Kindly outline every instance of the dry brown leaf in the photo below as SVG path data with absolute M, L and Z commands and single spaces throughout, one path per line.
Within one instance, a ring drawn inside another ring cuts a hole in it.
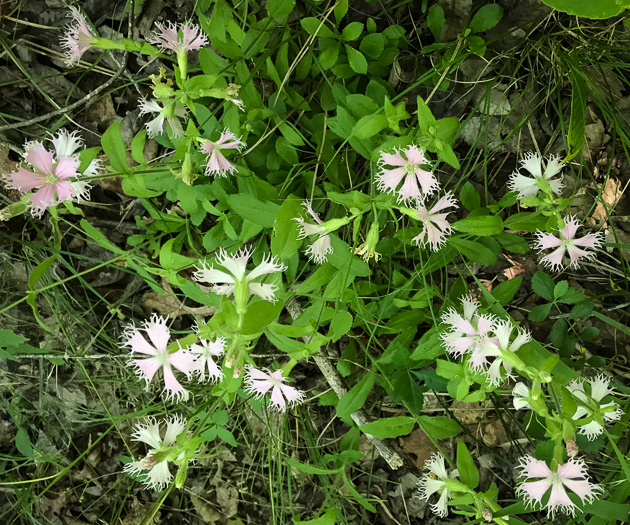
M 607 206 L 612 210 L 620 200 L 623 194 L 623 191 L 621 187 L 621 183 L 618 179 L 608 178 L 602 192 L 602 199 Z M 605 208 L 601 201 L 596 203 L 597 204 L 592 216 L 593 219 L 597 221 L 605 221 L 607 217 Z
M 413 431 L 409 436 L 399 438 L 400 447 L 405 453 L 416 456 L 416 466 L 420 469 L 424 468 L 425 463 L 436 450 L 435 446 L 429 437 L 419 428 Z
M 238 490 L 234 487 L 219 486 L 216 490 L 217 500 L 222 509 L 225 518 L 229 518 L 234 516 L 237 514 L 239 501 L 239 495 Z
M 221 519 L 222 515 L 211 505 L 203 499 L 191 493 L 191 500 L 195 509 L 197 513 L 201 518 L 204 522 L 213 525 Z
M 194 308 L 186 306 L 174 295 L 160 294 L 153 292 L 146 292 L 142 298 L 142 303 L 149 309 L 157 311 L 163 316 L 170 318 L 176 318 L 176 317 L 190 314 L 196 317 L 208 317 L 214 314 L 215 310 L 215 306 L 205 306 Z
M 508 441 L 507 436 L 502 424 L 497 420 L 491 420 L 483 427 L 482 432 L 482 438 L 485 444 L 492 447 L 500 446 Z

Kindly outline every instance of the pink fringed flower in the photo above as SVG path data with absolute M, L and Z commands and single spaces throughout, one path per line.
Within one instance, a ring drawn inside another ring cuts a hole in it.
M 183 129 L 179 119 L 186 117 L 187 113 L 185 108 L 178 107 L 174 101 L 164 105 L 160 105 L 159 101 L 153 100 L 149 101 L 143 97 L 139 104 L 140 115 L 153 113 L 158 115 L 146 124 L 146 126 L 149 138 L 152 138 L 159 134 L 166 132 L 166 123 L 170 125 L 173 136 L 177 137 L 183 135 Z
M 537 153 L 529 152 L 521 162 L 522 167 L 532 176 L 530 177 L 521 174 L 518 170 L 511 174 L 508 183 L 508 187 L 510 191 L 517 191 L 519 198 L 533 196 L 537 196 L 540 190 L 547 184 L 555 194 L 559 194 L 562 189 L 562 176 L 557 179 L 552 179 L 562 171 L 562 166 L 559 157 L 552 155 L 546 159 L 547 164 L 546 169 L 542 172 L 542 159 Z
M 218 141 L 214 141 L 205 140 L 201 146 L 201 151 L 207 155 L 207 166 L 205 172 L 206 176 L 212 175 L 226 177 L 228 172 L 232 173 L 238 169 L 223 156 L 222 150 L 235 149 L 240 152 L 241 148 L 247 144 L 239 139 L 230 131 L 226 129 L 222 133 Z
M 270 399 L 272 408 L 284 413 L 287 407 L 302 403 L 304 399 L 304 394 L 299 390 L 283 383 L 287 380 L 282 375 L 282 370 L 277 370 L 270 373 L 258 369 L 248 364 L 245 380 L 246 385 L 245 392 L 252 394 L 258 399 L 264 397 L 271 389 L 271 394 Z
M 36 189 L 30 196 L 31 204 L 31 212 L 33 216 L 40 217 L 49 206 L 74 197 L 89 198 L 89 182 L 75 180 L 82 175 L 77 171 L 80 165 L 78 157 L 74 154 L 78 148 L 82 147 L 82 142 L 75 132 L 69 133 L 62 128 L 52 139 L 54 149 L 54 153 L 46 149 L 40 142 L 34 141 L 25 143 L 24 161 L 34 167 L 34 171 L 30 171 L 21 167 L 4 178 L 7 187 L 26 193 Z M 85 175 L 95 175 L 99 164 L 95 159 L 85 171 Z
M 603 398 L 614 393 L 614 390 L 609 387 L 610 383 L 609 379 L 602 375 L 599 375 L 588 380 L 588 384 L 590 388 L 590 396 L 585 392 L 584 383 L 573 380 L 567 387 L 570 392 L 578 399 L 578 406 L 576 411 L 572 418 L 574 420 L 580 434 L 584 435 L 591 441 L 604 432 L 604 424 L 620 420 L 623 414 L 623 410 L 619 406 L 619 404 L 613 401 L 606 403 L 602 403 Z
M 309 236 L 317 236 L 317 238 L 309 248 L 305 252 L 313 262 L 321 264 L 327 261 L 327 255 L 333 253 L 330 236 L 326 234 L 326 229 L 317 213 L 315 213 L 309 201 L 304 201 L 303 205 L 308 214 L 312 217 L 316 224 L 310 224 L 300 217 L 293 218 L 299 225 L 299 232 L 298 239 L 303 239 Z
M 149 489 L 162 490 L 169 484 L 173 476 L 169 468 L 168 459 L 164 458 L 158 461 L 154 458 L 156 454 L 170 451 L 177 443 L 177 437 L 184 432 L 186 424 L 178 415 L 160 422 L 150 417 L 145 425 L 137 425 L 132 436 L 132 440 L 145 443 L 152 449 L 142 460 L 129 462 L 124 466 L 123 470 L 133 475 L 146 475 L 144 482 Z M 161 435 L 160 428 L 162 423 L 166 423 L 166 430 L 163 438 Z M 182 452 L 182 457 L 177 459 L 183 459 L 186 453 Z
M 440 497 L 437 503 L 431 505 L 431 510 L 437 515 L 444 518 L 448 513 L 447 503 L 450 498 L 450 490 L 447 485 L 449 479 L 453 479 L 460 476 L 456 468 L 449 474 L 445 465 L 445 459 L 440 453 L 435 453 L 425 464 L 425 469 L 429 469 L 429 473 L 424 475 L 418 484 L 421 499 L 428 500 L 434 493 L 439 493 Z
M 262 262 L 253 270 L 246 275 L 246 267 L 252 252 L 246 247 L 229 256 L 224 249 L 220 248 L 216 259 L 216 263 L 227 269 L 229 273 L 214 268 L 203 261 L 192 277 L 197 281 L 211 283 L 216 294 L 229 296 L 234 294 L 236 284 L 244 279 L 248 285 L 250 294 L 255 294 L 264 300 L 272 302 L 276 302 L 275 292 L 278 288 L 276 283 L 259 283 L 253 281 L 261 276 L 286 271 L 286 266 L 270 255 L 264 256 Z
M 397 151 L 393 154 L 382 152 L 379 161 L 381 170 L 377 177 L 378 190 L 394 194 L 396 194 L 398 201 L 422 200 L 433 193 L 439 188 L 439 184 L 432 172 L 421 167 L 428 165 L 428 161 L 422 151 L 415 145 L 411 145 L 404 149 Z M 402 181 L 402 186 L 398 188 Z
M 497 348 L 498 339 L 489 335 L 493 331 L 494 317 L 489 315 L 477 315 L 478 306 L 469 296 L 463 296 L 461 300 L 464 312 L 464 317 L 451 308 L 442 314 L 442 322 L 450 326 L 450 331 L 440 333 L 445 349 L 452 355 L 458 358 L 467 355 L 469 368 L 476 373 L 484 372 L 489 364 L 488 357 L 496 357 L 499 352 Z
M 423 228 L 420 234 L 411 240 L 424 246 L 429 244 L 433 251 L 438 251 L 441 246 L 445 244 L 447 237 L 453 230 L 446 218 L 450 212 L 441 213 L 437 213 L 449 207 L 458 207 L 456 200 L 451 193 L 446 193 L 429 211 L 425 206 L 420 206 L 417 210 L 417 215 L 423 224 Z
M 152 44 L 156 44 L 163 52 L 168 50 L 176 52 L 199 50 L 200 48 L 208 45 L 208 40 L 200 26 L 188 22 L 184 24 L 176 24 L 169 22 L 162 24 L 156 23 L 157 30 L 152 33 L 148 40 Z M 181 38 L 178 31 L 181 30 Z
M 167 320 L 154 313 L 150 320 L 144 322 L 142 330 L 149 336 L 150 344 L 141 331 L 133 326 L 128 327 L 123 336 L 123 345 L 131 349 L 132 354 L 143 354 L 151 357 L 140 359 L 131 359 L 130 363 L 139 377 L 145 380 L 147 388 L 157 371 L 162 368 L 165 386 L 163 392 L 166 399 L 188 400 L 189 393 L 179 382 L 174 375 L 172 367 L 184 373 L 189 380 L 195 368 L 194 358 L 191 353 L 183 349 L 170 354 L 167 348 L 170 337 L 170 329 L 166 326 Z
M 536 248 L 540 251 L 548 249 L 555 248 L 553 252 L 547 255 L 542 258 L 542 263 L 553 271 L 558 271 L 563 268 L 563 257 L 568 254 L 570 261 L 570 267 L 574 268 L 578 268 L 580 259 L 590 259 L 595 257 L 595 253 L 587 251 L 581 248 L 589 248 L 594 249 L 600 246 L 602 242 L 602 236 L 601 232 L 585 235 L 580 238 L 575 238 L 576 232 L 580 225 L 575 217 L 569 217 L 565 222 L 565 227 L 559 230 L 559 237 L 540 231 L 536 232 L 537 240 Z
M 196 356 L 195 363 L 195 369 L 200 375 L 200 380 L 204 381 L 208 380 L 214 382 L 221 380 L 224 376 L 220 366 L 215 363 L 214 358 L 223 355 L 225 350 L 226 340 L 222 337 L 218 337 L 213 341 L 206 339 L 200 339 L 199 343 L 191 344 L 190 351 Z M 206 379 L 205 374 L 206 368 L 208 372 L 208 378 Z
M 559 465 L 555 473 L 550 469 L 545 462 L 528 455 L 521 458 L 518 468 L 520 471 L 519 476 L 528 480 L 539 478 L 535 481 L 524 481 L 516 488 L 516 494 L 525 498 L 525 502 L 527 506 L 543 505 L 543 499 L 546 493 L 552 488 L 547 502 L 544 506 L 548 511 L 552 521 L 557 510 L 567 514 L 574 515 L 576 506 L 567 494 L 567 488 L 573 492 L 585 503 L 591 503 L 599 494 L 602 490 L 600 486 L 589 482 L 587 470 L 583 460 L 572 458 L 566 463 Z
M 62 38 L 61 43 L 62 47 L 65 48 L 65 59 L 68 66 L 76 65 L 80 60 L 82 56 L 92 45 L 98 41 L 98 37 L 95 36 L 87 25 L 86 21 L 80 11 L 75 7 L 71 6 L 67 17 L 72 17 L 72 22 L 65 28 L 65 32 Z

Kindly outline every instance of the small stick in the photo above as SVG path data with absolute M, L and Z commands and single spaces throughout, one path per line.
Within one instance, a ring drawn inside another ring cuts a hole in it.
M 331 388 L 340 399 L 347 391 L 339 375 L 328 359 L 324 356 L 323 353 L 316 353 L 312 356 L 315 363 Z M 403 461 L 399 454 L 386 442 L 369 434 L 365 433 L 366 436 L 371 442 L 379 453 L 392 469 L 396 470 L 403 465 Z M 359 426 L 369 423 L 371 419 L 362 408 L 351 415 L 352 420 Z M 302 312 L 300 307 L 293 298 L 286 305 L 287 311 L 294 320 L 300 316 Z M 308 343 L 310 338 L 304 336 L 302 340 Z

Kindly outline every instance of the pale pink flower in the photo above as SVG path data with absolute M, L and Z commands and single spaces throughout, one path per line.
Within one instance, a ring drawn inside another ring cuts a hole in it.
M 221 134 L 220 138 L 216 141 L 204 140 L 200 148 L 202 152 L 207 155 L 207 164 L 205 172 L 206 176 L 212 175 L 226 177 L 228 172 L 232 173 L 238 169 L 223 156 L 222 150 L 235 149 L 240 152 L 241 148 L 247 144 L 239 139 L 230 131 L 226 129 Z
M 611 380 L 602 375 L 599 375 L 594 378 L 589 379 L 588 383 L 590 387 L 590 396 L 585 392 L 584 383 L 575 380 L 567 385 L 568 390 L 579 400 L 576 412 L 572 417 L 580 433 L 584 435 L 591 441 L 604 432 L 604 423 L 609 422 L 618 421 L 623 416 L 623 411 L 616 402 L 601 403 L 603 398 L 614 393 L 613 389 L 609 387 Z
M 174 52 L 191 51 L 196 50 L 208 45 L 208 40 L 200 26 L 187 22 L 183 24 L 175 24 L 171 22 L 164 24 L 156 23 L 157 30 L 150 35 L 148 42 L 156 45 L 163 51 L 170 50 Z M 181 31 L 181 38 L 179 32 L 179 31 Z
M 544 180 L 548 184 L 552 191 L 557 195 L 562 191 L 562 176 L 557 179 L 552 179 L 562 171 L 562 165 L 558 156 L 551 155 L 546 160 L 547 166 L 543 173 L 542 168 L 542 159 L 538 153 L 529 152 L 521 162 L 522 168 L 529 172 L 530 177 L 521 174 L 518 170 L 511 174 L 508 183 L 508 187 L 510 191 L 517 191 L 519 198 L 533 196 L 537 196 L 539 192 L 544 186 Z
M 558 271 L 563 268 L 563 257 L 568 254 L 570 261 L 570 267 L 574 268 L 578 268 L 580 259 L 590 259 L 596 256 L 594 252 L 589 252 L 579 247 L 595 249 L 600 246 L 603 240 L 601 232 L 585 235 L 580 238 L 575 238 L 576 232 L 580 225 L 574 216 L 565 219 L 565 226 L 559 230 L 559 237 L 540 231 L 536 232 L 537 240 L 536 248 L 540 251 L 548 249 L 555 248 L 553 252 L 547 255 L 542 258 L 542 263 L 553 271 Z
M 65 32 L 61 41 L 61 45 L 65 50 L 65 59 L 68 66 L 72 66 L 78 63 L 83 55 L 92 45 L 98 41 L 98 37 L 94 35 L 88 26 L 85 19 L 79 10 L 75 6 L 70 6 L 70 11 L 67 16 L 72 18 L 72 22 L 65 28 Z
M 26 193 L 36 189 L 29 197 L 31 201 L 31 212 L 33 216 L 40 217 L 47 208 L 62 201 L 77 197 L 85 199 L 89 198 L 89 182 L 76 180 L 83 175 L 77 171 L 80 165 L 79 157 L 73 153 L 84 144 L 75 132 L 69 133 L 63 128 L 51 139 L 54 149 L 54 153 L 46 149 L 40 142 L 32 141 L 25 144 L 24 160 L 36 170 L 30 171 L 21 167 L 3 178 L 7 187 Z M 84 175 L 94 175 L 100 162 L 95 159 L 85 171 Z
M 253 394 L 257 399 L 263 397 L 271 390 L 270 400 L 271 404 L 271 408 L 281 412 L 285 412 L 288 405 L 292 407 L 297 404 L 301 404 L 304 399 L 304 393 L 297 389 L 288 385 L 284 384 L 286 380 L 282 375 L 282 370 L 278 370 L 269 373 L 248 365 L 245 377 L 246 386 L 245 391 L 250 394 Z
M 175 101 L 160 104 L 157 100 L 149 100 L 142 98 L 139 103 L 140 115 L 152 113 L 158 116 L 149 121 L 146 125 L 149 138 L 152 138 L 159 134 L 167 132 L 166 123 L 170 125 L 173 136 L 177 137 L 183 135 L 183 129 L 179 119 L 186 117 L 187 113 L 186 109 L 182 107 L 178 107 Z
M 450 498 L 450 490 L 447 486 L 448 480 L 460 477 L 457 468 L 449 474 L 445 465 L 445 459 L 440 453 L 434 453 L 430 459 L 426 461 L 424 468 L 429 470 L 429 473 L 425 474 L 418 484 L 421 499 L 427 500 L 436 492 L 441 495 L 437 503 L 431 505 L 431 510 L 437 515 L 444 518 L 448 513 L 447 504 Z
M 512 333 L 515 328 L 509 320 L 496 320 L 493 324 L 492 329 L 498 342 L 497 347 L 504 352 L 516 352 L 525 344 L 531 341 L 531 334 L 526 330 L 520 328 L 516 328 L 516 336 L 511 343 L 510 340 Z M 489 367 L 486 373 L 488 382 L 493 385 L 499 386 L 506 378 L 515 378 L 512 374 L 513 367 L 510 363 L 505 362 L 499 350 L 497 356 Z M 505 376 L 501 373 L 502 367 L 505 372 Z
M 516 494 L 525 498 L 526 506 L 543 505 L 543 496 L 552 488 L 547 502 L 544 506 L 548 511 L 552 521 L 557 510 L 567 514 L 574 515 L 576 506 L 568 496 L 566 488 L 570 489 L 585 503 L 591 503 L 599 494 L 602 490 L 600 486 L 589 482 L 587 470 L 583 460 L 572 458 L 565 463 L 558 466 L 554 473 L 545 462 L 528 455 L 521 458 L 518 468 L 520 470 L 519 477 L 523 477 L 527 480 L 541 478 L 535 481 L 524 481 L 516 488 Z
M 208 374 L 208 381 L 216 382 L 223 378 L 223 373 L 220 366 L 215 363 L 214 358 L 223 355 L 225 351 L 226 341 L 224 337 L 218 337 L 213 341 L 201 337 L 198 343 L 191 344 L 190 351 L 195 357 L 195 369 L 200 375 L 200 381 L 206 381 L 205 372 L 207 368 Z
M 123 470 L 133 475 L 146 475 L 144 482 L 147 487 L 156 490 L 162 490 L 169 484 L 173 476 L 170 471 L 167 458 L 157 461 L 154 456 L 158 453 L 171 451 L 177 443 L 177 437 L 184 432 L 186 424 L 178 415 L 159 422 L 150 417 L 144 425 L 136 425 L 133 435 L 131 440 L 142 442 L 152 448 L 143 460 L 129 462 L 124 466 Z M 166 430 L 163 438 L 160 429 L 162 423 L 166 423 Z M 184 458 L 186 452 L 182 452 L 176 459 L 180 460 Z
M 399 201 L 422 200 L 433 193 L 439 188 L 439 184 L 432 172 L 421 167 L 429 164 L 424 152 L 415 145 L 411 145 L 404 149 L 398 150 L 393 154 L 381 152 L 379 163 L 381 170 L 377 176 L 378 189 L 385 192 L 395 194 Z M 385 166 L 394 166 L 389 168 Z
M 495 319 L 490 315 L 477 315 L 478 306 L 468 295 L 461 298 L 464 311 L 464 317 L 456 312 L 454 308 L 449 308 L 442 316 L 442 322 L 449 325 L 450 331 L 440 333 L 445 349 L 456 358 L 468 356 L 468 366 L 473 372 L 478 373 L 485 371 L 489 364 L 488 357 L 495 357 L 500 353 L 497 347 L 498 339 L 489 335 L 493 330 Z
M 234 294 L 236 284 L 244 279 L 248 285 L 250 293 L 258 296 L 264 300 L 272 302 L 276 302 L 275 292 L 279 287 L 274 283 L 264 283 L 254 282 L 254 280 L 264 275 L 285 271 L 287 267 L 271 255 L 265 255 L 261 263 L 253 270 L 246 275 L 246 267 L 252 253 L 250 249 L 244 248 L 229 256 L 224 249 L 220 248 L 216 260 L 217 264 L 227 269 L 229 273 L 216 269 L 205 261 L 200 264 L 193 276 L 196 281 L 211 283 L 214 293 L 229 296 Z
M 167 349 L 170 337 L 170 329 L 166 326 L 167 320 L 154 313 L 150 320 L 144 322 L 142 330 L 130 325 L 123 334 L 123 346 L 130 348 L 132 354 L 143 354 L 151 357 L 140 359 L 131 359 L 129 363 L 140 378 L 145 380 L 147 388 L 158 370 L 162 369 L 163 373 L 165 386 L 163 392 L 166 399 L 188 400 L 189 393 L 179 382 L 174 375 L 172 367 L 182 372 L 190 379 L 192 373 L 195 369 L 194 356 L 183 348 L 171 354 Z M 150 344 L 140 331 L 144 331 L 149 338 Z
M 447 193 L 429 210 L 423 206 L 418 207 L 417 213 L 418 218 L 423 222 L 423 228 L 420 234 L 411 240 L 424 246 L 429 244 L 433 251 L 438 251 L 441 246 L 444 245 L 448 236 L 453 230 L 446 218 L 452 212 L 441 213 L 437 213 L 449 207 L 458 207 L 455 199 L 451 193 Z
M 308 236 L 317 236 L 317 238 L 309 248 L 305 252 L 313 262 L 321 264 L 327 261 L 327 255 L 333 253 L 330 236 L 326 234 L 326 228 L 316 212 L 315 213 L 309 201 L 304 201 L 303 205 L 308 214 L 312 217 L 316 224 L 307 223 L 302 217 L 296 217 L 293 220 L 299 223 L 299 232 L 298 239 L 303 239 Z

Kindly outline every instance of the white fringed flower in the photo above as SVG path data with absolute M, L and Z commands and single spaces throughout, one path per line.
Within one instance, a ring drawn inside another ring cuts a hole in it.
M 278 299 L 274 296 L 279 286 L 274 283 L 260 283 L 254 281 L 265 275 L 285 271 L 287 267 L 270 254 L 264 256 L 262 262 L 253 270 L 246 275 L 246 267 L 252 253 L 250 249 L 244 248 L 229 256 L 224 249 L 220 248 L 216 260 L 217 264 L 224 267 L 229 273 L 216 269 L 210 264 L 204 261 L 197 267 L 193 277 L 196 281 L 210 283 L 214 292 L 220 295 L 230 296 L 234 294 L 236 284 L 244 279 L 248 285 L 250 294 L 254 294 L 267 301 L 274 302 Z
M 561 172 L 562 166 L 559 157 L 552 155 L 546 159 L 546 168 L 543 173 L 541 156 L 537 153 L 529 152 L 521 162 L 521 166 L 532 176 L 530 177 L 521 174 L 518 170 L 511 174 L 508 183 L 508 187 L 510 191 L 517 191 L 519 198 L 533 196 L 537 196 L 543 185 L 548 184 L 552 191 L 557 195 L 562 191 L 562 177 L 555 179 L 553 178 Z
M 221 369 L 214 360 L 214 358 L 223 355 L 225 351 L 226 341 L 224 337 L 217 337 L 214 341 L 207 339 L 200 339 L 198 343 L 192 344 L 190 348 L 191 353 L 195 356 L 195 371 L 199 373 L 200 382 L 207 381 L 216 382 L 222 379 L 224 374 Z M 208 373 L 207 380 L 205 375 L 206 369 Z
M 594 378 L 589 379 L 588 383 L 590 387 L 590 396 L 586 393 L 583 382 L 572 381 L 567 387 L 579 402 L 577 409 L 573 417 L 579 432 L 591 441 L 604 432 L 604 423 L 608 423 L 620 420 L 623 414 L 623 410 L 619 406 L 619 404 L 613 401 L 606 403 L 601 403 L 604 398 L 614 393 L 614 390 L 609 387 L 610 383 L 609 379 L 602 375 L 599 375 Z
M 140 115 L 149 114 L 157 114 L 157 116 L 151 120 L 146 125 L 148 137 L 152 138 L 167 131 L 166 123 L 170 125 L 172 135 L 176 137 L 183 135 L 183 130 L 182 125 L 179 119 L 186 117 L 187 113 L 186 108 L 178 107 L 174 101 L 162 105 L 156 100 L 149 100 L 142 98 L 139 103 Z
M 184 432 L 186 424 L 178 415 L 158 422 L 152 417 L 144 424 L 136 425 L 133 435 L 131 440 L 142 442 L 152 448 L 147 455 L 140 461 L 133 461 L 124 465 L 124 470 L 134 475 L 146 475 L 144 482 L 149 489 L 162 490 L 169 484 L 173 476 L 169 469 L 168 458 L 164 457 L 158 459 L 155 455 L 165 456 L 176 445 L 178 436 Z M 163 423 L 167 424 L 163 438 L 160 430 Z M 183 452 L 175 459 L 183 459 L 185 453 Z
M 445 459 L 440 453 L 435 453 L 425 464 L 425 469 L 429 469 L 429 473 L 425 474 L 418 484 L 421 499 L 427 500 L 436 492 L 441 495 L 437 503 L 431 505 L 431 510 L 437 515 L 444 518 L 448 513 L 448 507 L 447 503 L 450 498 L 450 489 L 446 487 L 448 480 L 460 477 L 457 468 L 449 474 L 445 465 Z

